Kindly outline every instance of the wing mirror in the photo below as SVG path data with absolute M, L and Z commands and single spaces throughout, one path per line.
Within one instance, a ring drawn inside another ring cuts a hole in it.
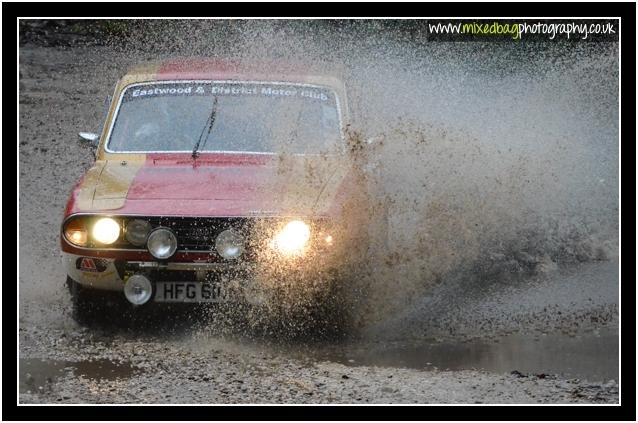
M 89 147 L 94 155 L 96 154 L 99 141 L 99 135 L 94 133 L 86 132 L 81 132 L 77 135 L 79 135 L 79 140 L 82 145 Z
M 97 146 L 99 138 L 98 134 L 87 132 L 80 132 L 79 135 L 80 141 Z

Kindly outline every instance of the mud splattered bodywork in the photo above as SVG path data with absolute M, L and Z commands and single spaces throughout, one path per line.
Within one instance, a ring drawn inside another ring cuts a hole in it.
M 119 82 L 97 147 L 96 160 L 70 194 L 61 231 L 61 245 L 71 283 L 83 289 L 122 291 L 132 276 L 143 276 L 152 284 L 154 297 L 158 301 L 158 284 L 173 284 L 197 282 L 199 287 L 211 281 L 248 279 L 266 290 L 291 277 L 318 288 L 324 276 L 352 268 L 366 254 L 368 196 L 361 181 L 363 176 L 345 144 L 347 105 L 343 84 L 336 78 L 307 75 L 294 67 L 268 64 L 246 66 L 215 60 L 179 60 L 141 67 L 125 75 Z M 274 107 L 282 109 L 281 116 L 294 115 L 296 121 L 259 121 L 258 112 L 270 113 Z M 195 109 L 185 115 L 179 101 L 198 102 Z M 199 299 L 185 291 L 178 298 Z M 224 134 L 236 140 L 224 146 Z M 305 111 L 319 111 L 321 116 L 304 115 Z M 332 138 L 316 133 L 333 131 Z M 253 107 L 242 109 L 242 99 Z M 286 249 L 289 243 L 298 243 L 293 250 Z M 165 132 L 152 132 L 163 126 Z M 318 120 L 313 128 L 306 124 Z

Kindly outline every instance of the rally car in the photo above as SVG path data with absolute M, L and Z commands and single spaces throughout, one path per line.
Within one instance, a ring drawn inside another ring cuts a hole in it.
M 321 301 L 345 284 L 348 274 L 365 262 L 370 225 L 370 195 L 365 187 L 365 171 L 353 156 L 354 147 L 347 142 L 348 108 L 344 84 L 334 76 L 316 75 L 289 64 L 247 64 L 215 59 L 178 59 L 136 67 L 118 81 L 101 134 L 79 133 L 82 140 L 95 146 L 95 162 L 71 192 L 61 227 L 61 242 L 76 319 L 95 311 L 103 296 L 114 292 L 135 307 L 162 302 L 273 302 L 282 295 Z

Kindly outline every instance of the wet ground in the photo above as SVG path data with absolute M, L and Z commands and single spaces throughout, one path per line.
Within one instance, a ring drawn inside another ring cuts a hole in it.
M 456 319 L 458 327 L 449 325 L 453 335 L 440 333 L 435 328 L 419 337 L 409 333 L 416 328 L 427 329 L 422 323 L 436 318 L 426 312 L 410 313 L 397 319 L 406 330 L 387 332 L 372 328 L 342 340 L 289 340 L 236 331 L 216 322 L 193 318 L 193 314 L 181 315 L 179 324 L 175 324 L 175 317 L 158 315 L 152 324 L 142 324 L 124 329 L 107 323 L 88 329 L 72 323 L 64 306 L 57 311 L 46 310 L 43 304 L 29 304 L 32 313 L 22 319 L 20 333 L 20 402 L 127 402 L 194 403 L 203 402 L 404 403 L 421 402 L 444 403 L 452 402 L 521 403 L 554 402 L 616 402 L 618 397 L 618 317 L 614 295 L 616 263 L 612 261 L 580 265 L 557 271 L 517 288 L 517 295 L 489 295 L 489 301 L 496 301 L 505 308 L 522 307 L 535 292 L 551 289 L 553 283 L 561 283 L 566 291 L 573 292 L 574 302 L 561 302 L 546 296 L 543 303 L 536 302 L 536 309 L 518 315 L 506 325 L 498 326 L 487 332 L 475 333 L 471 326 L 460 323 L 464 313 L 438 316 L 449 323 Z M 456 296 L 459 301 L 480 309 L 487 302 L 465 290 L 469 294 Z M 541 323 L 558 316 L 567 330 L 557 331 Z M 55 319 L 47 324 L 28 324 L 39 319 L 38 312 Z M 491 319 L 476 313 L 474 323 L 480 326 Z M 426 301 L 458 288 L 448 287 L 432 294 Z M 536 324 L 524 324 L 525 330 L 515 329 L 512 323 L 531 322 Z M 591 303 L 581 304 L 579 296 L 591 297 Z M 607 299 L 596 290 L 612 292 Z M 587 280 L 599 283 L 594 290 Z
M 336 347 L 314 347 L 313 351 L 301 352 L 297 349 L 277 349 L 276 354 L 288 356 L 307 362 L 330 362 L 352 367 L 408 368 L 428 372 L 459 370 L 480 370 L 498 374 L 510 374 L 516 377 L 583 379 L 593 381 L 618 381 L 618 330 L 605 328 L 571 337 L 552 334 L 535 339 L 520 335 L 512 335 L 501 338 L 498 342 L 487 342 L 411 344 L 388 344 L 373 346 L 347 345 Z M 19 390 L 22 394 L 37 392 L 58 383 L 62 377 L 83 378 L 99 383 L 107 381 L 126 380 L 138 377 L 144 370 L 127 362 L 119 362 L 103 359 L 74 362 L 31 358 L 21 358 L 19 362 L 20 375 Z
M 538 340 L 519 335 L 506 336 L 497 342 L 439 343 L 408 345 L 385 345 L 365 348 L 358 346 L 329 347 L 305 353 L 294 350 L 277 352 L 304 360 L 332 362 L 352 367 L 362 366 L 367 367 L 408 368 L 426 371 L 473 370 L 483 370 L 498 374 L 512 373 L 517 376 L 533 375 L 540 378 L 553 377 L 599 381 L 618 380 L 618 331 L 613 329 L 605 329 L 572 337 L 561 335 L 547 335 Z M 26 393 L 56 382 L 66 374 L 98 381 L 136 378 L 142 371 L 127 362 L 115 362 L 105 359 L 77 362 L 20 358 L 20 393 Z
M 495 341 L 444 342 L 422 343 L 385 343 L 381 345 L 361 347 L 348 347 L 334 351 L 320 351 L 308 355 L 320 360 L 337 362 L 349 366 L 402 367 L 423 370 L 483 370 L 499 374 L 517 371 L 524 374 L 544 375 L 555 375 L 566 378 L 576 378 L 598 381 L 618 380 L 618 329 L 606 328 L 584 333 L 572 337 L 561 334 L 547 334 L 535 339 L 525 335 L 507 335 Z
M 618 258 L 583 263 L 547 266 L 532 274 L 515 272 L 510 275 L 488 276 L 463 272 L 409 303 L 378 318 L 348 339 L 332 341 L 281 341 L 217 328 L 215 324 L 186 324 L 177 328 L 160 322 L 160 328 L 83 328 L 70 319 L 70 302 L 64 287 L 65 276 L 58 247 L 58 227 L 69 190 L 91 161 L 91 155 L 75 142 L 77 131 L 97 129 L 103 113 L 99 108 L 124 65 L 140 59 L 101 49 L 26 47 L 20 51 L 20 311 L 19 398 L 20 403 L 475 403 L 618 403 Z M 396 268 L 391 271 L 400 277 L 402 269 Z
M 78 362 L 35 359 L 20 359 L 19 364 L 20 377 L 19 390 L 22 394 L 31 391 L 37 391 L 38 388 L 49 385 L 55 382 L 62 376 L 67 373 L 71 373 L 74 377 L 82 377 L 98 381 L 107 380 L 128 379 L 135 376 L 139 371 L 126 363 L 118 363 L 104 359 Z

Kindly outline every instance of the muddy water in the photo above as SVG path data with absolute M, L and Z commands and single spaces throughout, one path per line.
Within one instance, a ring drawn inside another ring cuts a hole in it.
M 443 370 L 483 370 L 495 373 L 518 372 L 522 375 L 534 375 L 541 378 L 553 377 L 586 379 L 591 382 L 618 381 L 618 329 L 600 329 L 573 337 L 559 334 L 550 334 L 537 338 L 521 335 L 506 336 L 497 342 L 490 342 L 401 344 L 397 343 L 373 346 L 347 346 L 339 348 L 334 347 L 316 350 L 309 354 L 286 353 L 302 360 L 333 362 L 353 367 L 364 366 L 407 368 L 430 371 Z M 127 362 L 116 362 L 105 359 L 78 362 L 22 358 L 19 367 L 19 393 L 43 391 L 64 376 L 81 377 L 99 382 L 107 380 L 128 379 L 139 376 L 143 371 Z
M 602 382 L 618 379 L 618 329 L 610 328 L 580 334 L 574 337 L 561 334 L 548 334 L 536 338 L 520 334 L 512 335 L 502 338 L 497 342 L 473 342 L 461 343 L 457 342 L 410 344 L 398 343 L 361 348 L 347 348 L 331 351 L 325 351 L 314 356 L 315 359 L 334 361 L 349 366 L 403 367 L 424 370 L 484 370 L 496 373 L 509 373 L 515 371 L 525 374 L 544 375 L 556 375 L 566 378 L 577 378 Z
M 419 304 L 381 325 L 373 323 L 355 338 L 332 344 L 320 343 L 272 347 L 279 354 L 302 358 L 311 362 L 329 361 L 351 366 L 372 366 L 426 370 L 483 370 L 500 374 L 517 371 L 523 374 L 548 375 L 604 382 L 618 379 L 619 365 L 619 333 L 616 306 L 618 299 L 618 261 L 612 260 L 563 267 L 543 274 L 498 276 L 480 280 L 464 278 L 453 280 L 433 291 Z M 264 343 L 243 342 L 252 349 L 262 349 Z
M 105 359 L 101 359 L 92 361 L 81 361 L 75 362 L 71 361 L 45 360 L 34 358 L 21 358 L 19 364 L 19 390 L 21 394 L 29 391 L 44 390 L 49 386 L 60 378 L 69 375 L 75 377 L 82 377 L 98 381 L 105 380 L 126 379 L 130 378 L 139 373 L 139 370 L 125 362 L 116 362 Z

